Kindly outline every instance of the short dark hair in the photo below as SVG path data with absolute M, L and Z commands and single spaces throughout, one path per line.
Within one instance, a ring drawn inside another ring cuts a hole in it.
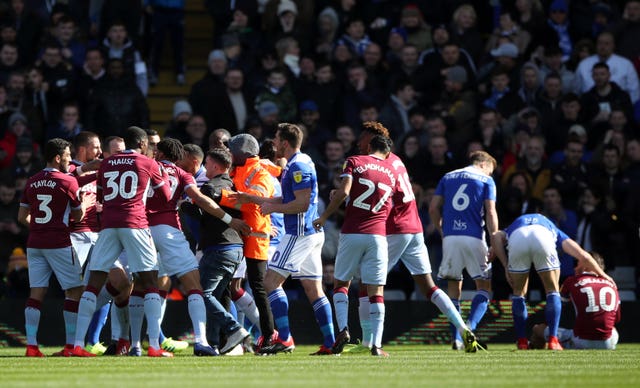
M 124 139 L 118 136 L 109 136 L 102 140 L 101 146 L 102 150 L 107 150 L 107 152 L 109 148 L 109 144 L 114 140 L 116 140 L 124 142 Z
M 147 136 L 152 136 L 159 135 L 158 131 L 154 129 L 145 129 L 145 131 L 147 134 Z
M 385 154 L 390 152 L 393 145 L 392 140 L 388 137 L 380 135 L 374 135 L 371 139 L 369 144 L 371 152 L 380 152 Z
M 78 147 L 87 145 L 90 139 L 96 138 L 100 138 L 99 137 L 96 133 L 89 131 L 81 131 L 74 137 L 73 141 L 73 145 L 76 151 Z
M 604 145 L 602 151 L 603 149 L 603 154 L 607 151 L 614 151 L 618 157 L 619 155 L 620 157 L 620 149 L 615 145 L 611 143 L 608 143 Z
M 52 162 L 56 156 L 62 156 L 66 148 L 70 147 L 70 142 L 60 138 L 53 138 L 48 141 L 45 145 L 44 151 L 44 155 L 46 162 Z
M 140 144 L 148 140 L 148 136 L 145 130 L 139 127 L 131 126 L 124 131 L 123 136 L 126 149 L 136 149 L 140 148 Z
M 194 157 L 202 161 L 204 158 L 204 153 L 201 147 L 195 144 L 193 144 L 189 143 L 182 146 L 186 155 L 189 155 Z
M 232 163 L 232 157 L 230 151 L 224 148 L 215 148 L 208 151 L 206 155 L 221 165 L 226 168 L 230 167 Z
M 297 125 L 288 123 L 279 123 L 277 130 L 280 134 L 280 139 L 287 141 L 291 147 L 295 148 L 299 148 L 301 146 L 303 139 L 303 133 L 301 129 Z
M 157 149 L 164 154 L 165 159 L 171 162 L 175 162 L 182 159 L 184 156 L 184 147 L 180 141 L 172 138 L 167 138 L 160 141 L 157 145 Z
M 268 138 L 264 140 L 260 146 L 260 150 L 258 156 L 262 159 L 266 159 L 271 160 L 275 159 L 276 153 L 276 148 L 275 144 L 274 139 Z
M 609 65 L 607 63 L 603 62 L 598 62 L 593 65 L 592 70 L 599 69 L 605 69 L 608 71 L 610 71 Z
M 603 259 L 602 255 L 597 252 L 593 251 L 589 251 L 590 254 L 603 271 L 606 269 L 605 264 L 604 257 Z

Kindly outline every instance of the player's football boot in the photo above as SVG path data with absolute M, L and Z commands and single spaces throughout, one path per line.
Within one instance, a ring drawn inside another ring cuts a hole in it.
M 355 353 L 353 354 L 362 353 L 369 353 L 371 349 L 367 346 L 365 346 L 360 343 L 356 344 L 346 344 L 343 350 L 343 353 Z
M 556 336 L 550 336 L 548 341 L 546 345 L 546 349 L 559 351 L 563 350 L 563 348 L 558 339 Z
M 370 351 L 372 356 L 383 357 L 389 357 L 389 354 L 381 348 L 379 348 L 374 345 L 371 349 Z
M 326 347 L 323 345 L 321 345 L 319 349 L 315 352 L 309 354 L 312 356 L 318 356 L 329 355 L 333 355 L 331 348 Z
M 73 350 L 74 346 L 70 344 L 66 344 L 63 349 L 59 351 L 52 354 L 52 356 L 57 357 L 71 357 L 72 355 Z
M 517 343 L 517 349 L 520 350 L 528 350 L 529 348 L 529 344 L 527 338 L 518 338 Z
M 104 354 L 107 349 L 103 344 L 98 342 L 92 345 L 88 343 L 85 347 L 85 350 L 95 355 L 100 356 Z
M 465 352 L 470 353 L 476 353 L 479 347 L 478 343 L 474 334 L 471 330 L 467 329 L 462 334 Z
M 255 347 L 254 348 L 255 355 L 266 355 L 266 353 L 261 353 L 260 351 L 263 346 L 269 346 L 277 339 L 279 334 L 277 330 L 274 330 L 274 331 L 270 337 L 266 339 L 261 335 L 258 339 Z
M 245 328 L 240 327 L 240 328 L 227 337 L 227 340 L 224 346 L 220 350 L 220 354 L 225 354 L 229 352 L 244 341 L 248 337 L 250 336 L 249 332 L 244 329 Z
M 149 356 L 147 357 L 174 357 L 173 353 L 162 349 L 161 348 L 157 349 L 150 346 L 147 351 L 148 351 L 147 355 Z
M 116 343 L 112 341 L 106 348 L 105 353 L 104 351 L 103 356 L 115 356 L 116 354 Z
M 351 339 L 348 327 L 344 327 L 336 336 L 336 339 L 331 349 L 334 354 L 341 354 L 346 344 L 349 343 L 350 339 Z
M 75 346 L 72 351 L 72 356 L 77 357 L 96 357 L 96 355 L 86 350 L 80 346 Z
M 38 346 L 36 345 L 27 345 L 26 350 L 25 356 L 28 357 L 45 357 L 45 355 L 40 351 Z
M 263 346 L 260 351 L 261 353 L 266 354 L 289 353 L 293 352 L 295 348 L 293 337 L 292 338 L 291 334 L 287 340 L 283 340 L 279 337 L 274 340 L 272 344 L 267 346 Z
M 127 356 L 130 348 L 130 342 L 127 340 L 123 339 L 119 339 L 116 345 L 115 350 L 115 356 Z
M 193 352 L 195 356 L 219 356 L 220 352 L 218 351 L 217 347 L 213 347 L 209 345 L 204 345 L 199 343 L 195 343 L 194 346 L 194 350 Z
M 175 340 L 170 337 L 167 337 L 161 344 L 161 348 L 166 351 L 171 352 L 180 352 L 188 348 L 189 344 L 185 341 Z
M 127 355 L 130 356 L 137 357 L 141 357 L 142 354 L 141 349 L 140 347 L 136 346 L 131 346 Z

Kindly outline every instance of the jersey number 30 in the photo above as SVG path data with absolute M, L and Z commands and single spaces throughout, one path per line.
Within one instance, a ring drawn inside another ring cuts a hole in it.
M 117 171 L 104 172 L 104 175 L 107 179 L 106 185 L 110 190 L 109 194 L 104 195 L 104 201 L 111 201 L 119 195 L 125 199 L 131 199 L 136 195 L 138 183 L 138 177 L 136 173 L 132 171 L 126 171 L 121 174 Z

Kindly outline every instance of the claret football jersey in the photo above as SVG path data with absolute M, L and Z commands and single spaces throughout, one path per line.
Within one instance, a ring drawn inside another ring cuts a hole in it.
M 98 194 L 98 200 L 103 202 L 102 228 L 131 228 L 140 229 L 149 227 L 145 207 L 149 188 L 157 189 L 165 184 L 166 174 L 156 161 L 141 154 L 130 150 L 125 150 L 106 159 L 102 162 L 97 176 Z
M 174 227 L 180 229 L 180 224 L 177 211 L 178 209 L 178 203 L 187 187 L 196 185 L 194 177 L 173 163 L 166 161 L 161 161 L 160 164 L 167 173 L 170 190 L 170 199 L 168 200 L 161 198 L 152 190 L 147 202 L 147 215 L 150 226 L 159 225 L 169 225 Z
M 360 155 L 347 158 L 341 177 L 350 177 L 352 181 L 349 197 L 345 212 L 345 218 L 341 232 L 348 234 L 367 234 L 386 235 L 386 222 L 391 209 L 391 198 L 396 187 L 397 181 L 395 173 L 386 160 L 372 155 Z
M 387 221 L 387 234 L 391 235 L 396 234 L 408 234 L 423 233 L 423 228 L 419 216 L 414 194 L 406 167 L 402 161 L 397 155 L 390 153 L 386 161 L 391 165 L 397 176 L 398 183 L 397 189 L 392 196 L 392 207 L 390 216 Z

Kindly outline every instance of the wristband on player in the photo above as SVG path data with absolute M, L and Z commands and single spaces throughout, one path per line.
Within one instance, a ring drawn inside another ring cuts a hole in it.
M 231 220 L 232 222 L 232 217 L 227 213 L 223 214 L 225 215 L 219 219 L 227 224 L 230 224 Z

